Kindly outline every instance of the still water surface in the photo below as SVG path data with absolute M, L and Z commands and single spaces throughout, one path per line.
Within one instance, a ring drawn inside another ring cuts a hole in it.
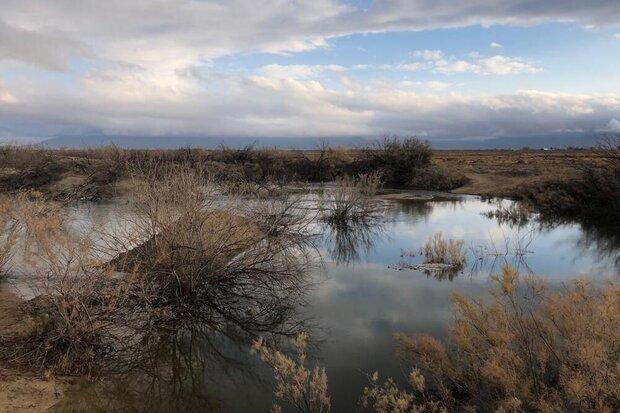
M 395 356 L 394 333 L 428 333 L 438 337 L 443 336 L 450 321 L 450 294 L 456 290 L 469 296 L 484 297 L 489 285 L 489 276 L 508 263 L 524 273 L 544 276 L 555 289 L 577 277 L 590 277 L 597 282 L 617 278 L 620 260 L 616 233 L 606 237 L 594 229 L 584 229 L 578 224 L 543 225 L 534 220 L 520 226 L 500 222 L 483 214 L 495 210 L 495 205 L 471 196 L 434 200 L 384 201 L 386 208 L 382 223 L 344 234 L 319 223 L 315 229 L 321 235 L 318 249 L 323 261 L 312 274 L 312 281 L 300 299 L 298 311 L 299 319 L 312 334 L 311 357 L 327 368 L 333 411 L 353 411 L 359 409 L 358 400 L 367 381 L 367 374 L 378 370 L 382 377 L 391 376 L 403 381 L 408 372 L 400 366 Z M 61 411 L 82 409 L 132 411 L 269 411 L 273 402 L 270 374 L 248 349 L 246 338 L 239 336 L 234 328 L 215 331 L 191 326 L 170 335 L 157 346 L 151 366 L 117 379 L 83 388 L 68 397 L 59 407 Z M 408 268 L 420 263 L 419 247 L 438 230 L 445 238 L 462 239 L 468 252 L 468 265 L 457 274 L 439 276 Z M 110 206 L 92 206 L 80 212 L 94 219 L 107 219 Z

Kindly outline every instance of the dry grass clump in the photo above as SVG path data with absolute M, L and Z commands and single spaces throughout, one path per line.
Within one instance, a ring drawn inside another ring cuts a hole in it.
M 411 337 L 399 336 L 402 358 L 412 363 L 417 376 L 418 369 L 426 384 L 425 389 L 418 388 L 415 398 L 406 398 L 407 407 L 401 411 L 413 411 L 414 401 L 434 401 L 449 410 L 476 409 L 499 411 L 545 411 L 549 412 L 572 411 L 607 412 L 617 411 L 620 407 L 620 379 L 618 371 L 620 360 L 620 290 L 614 285 L 598 288 L 582 281 L 575 282 L 566 290 L 559 292 L 550 291 L 539 279 L 529 278 L 522 280 L 512 268 L 504 268 L 502 274 L 493 278 L 492 300 L 487 303 L 468 299 L 456 293 L 453 299 L 455 320 L 447 340 L 443 343 L 427 335 Z
M 274 393 L 277 398 L 292 406 L 298 411 L 306 413 L 321 413 L 330 411 L 331 401 L 328 392 L 327 376 L 324 369 L 316 366 L 311 371 L 305 366 L 307 356 L 305 351 L 308 337 L 307 333 L 299 333 L 292 341 L 296 354 L 294 358 L 286 355 L 278 350 L 269 347 L 261 336 L 252 344 L 252 350 L 274 371 L 275 385 Z M 280 405 L 274 404 L 273 412 L 282 412 Z
M 462 268 L 466 262 L 466 258 L 463 252 L 463 248 L 464 242 L 461 240 L 444 240 L 442 232 L 437 232 L 425 243 L 421 250 L 425 260 L 424 264 L 444 264 L 456 268 Z
M 329 200 L 327 204 L 323 206 L 324 220 L 330 224 L 335 225 L 347 225 L 345 224 L 377 219 L 381 211 L 377 202 L 370 197 L 376 193 L 380 185 L 380 175 L 377 173 L 371 174 L 361 175 L 357 178 L 352 178 L 348 176 L 343 177 L 336 180 L 336 187 L 333 194 L 333 199 Z

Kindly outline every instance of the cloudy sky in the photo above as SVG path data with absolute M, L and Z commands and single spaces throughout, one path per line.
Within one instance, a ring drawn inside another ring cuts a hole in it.
M 579 131 L 620 131 L 620 2 L 616 0 L 473 0 L 465 1 L 427 0 L 0 0 L 0 137 L 21 138 L 89 134 L 161 136 L 260 137 L 297 137 L 374 136 L 389 133 L 437 138 L 471 138 Z

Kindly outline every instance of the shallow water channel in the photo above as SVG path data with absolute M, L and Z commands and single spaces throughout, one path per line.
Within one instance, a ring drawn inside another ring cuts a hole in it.
M 381 223 L 344 233 L 316 223 L 316 232 L 321 234 L 318 247 L 321 262 L 312 273 L 312 281 L 299 301 L 296 311 L 299 321 L 311 333 L 310 360 L 326 367 L 333 411 L 351 411 L 359 409 L 358 401 L 369 374 L 377 370 L 384 377 L 392 376 L 401 382 L 409 371 L 400 366 L 395 355 L 394 333 L 428 333 L 441 338 L 450 322 L 450 294 L 456 290 L 470 296 L 485 296 L 491 274 L 497 273 L 503 265 L 513 265 L 522 273 L 544 276 L 555 289 L 578 277 L 592 278 L 597 282 L 618 277 L 620 252 L 617 234 L 605 237 L 595 228 L 584 229 L 578 224 L 543 224 L 534 219 L 519 225 L 501 222 L 484 214 L 495 209 L 497 205 L 472 196 L 439 196 L 426 193 L 423 200 L 383 200 L 385 209 Z M 145 367 L 124 376 L 87 385 L 70 394 L 59 406 L 58 410 L 181 411 L 269 411 L 273 402 L 270 373 L 248 349 L 248 344 L 233 328 L 211 331 L 206 327 L 194 328 L 190 326 L 180 331 L 171 332 L 153 353 L 151 368 Z M 426 240 L 440 230 L 446 239 L 462 239 L 467 256 L 467 265 L 458 273 L 438 274 L 417 267 L 421 262 L 419 250 Z M 114 204 L 80 206 L 78 213 L 85 219 L 107 220 L 114 212 Z

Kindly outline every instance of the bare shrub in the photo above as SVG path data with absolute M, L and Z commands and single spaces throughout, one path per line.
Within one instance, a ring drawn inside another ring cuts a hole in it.
M 404 186 L 408 185 L 415 170 L 429 164 L 431 157 L 431 151 L 428 142 L 423 142 L 413 137 L 409 137 L 402 139 L 395 137 L 385 137 L 382 142 L 370 148 L 364 149 L 362 153 L 361 165 L 363 172 L 376 171 L 381 172 L 386 183 L 390 185 L 400 186 Z
M 551 292 L 540 279 L 527 278 L 523 281 L 513 269 L 506 267 L 499 276 L 493 277 L 492 300 L 488 303 L 471 300 L 458 294 L 453 297 L 455 321 L 445 344 L 427 335 L 411 337 L 399 336 L 402 357 L 420 371 L 427 385 L 416 400 L 433 400 L 450 410 L 469 408 L 490 410 L 561 411 L 616 411 L 620 406 L 620 385 L 617 369 L 620 353 L 618 347 L 620 336 L 620 290 L 614 285 L 598 288 L 579 280 L 562 292 Z
M 113 351 L 112 314 L 119 301 L 114 289 L 109 288 L 112 274 L 100 267 L 89 234 L 71 232 L 62 227 L 63 221 L 39 215 L 36 201 L 29 204 L 34 208 L 21 210 L 18 215 L 28 241 L 25 245 L 29 270 L 24 275 L 30 286 L 28 294 L 36 297 L 22 303 L 19 308 L 19 315 L 0 337 L 0 358 L 7 363 L 36 370 L 62 374 L 71 373 L 92 373 L 97 367 L 101 357 Z
M 278 309 L 274 302 L 296 290 L 309 264 L 309 257 L 301 247 L 306 245 L 305 220 L 293 212 L 295 203 L 286 201 L 269 205 L 245 200 L 239 205 L 231 200 L 219 202 L 215 185 L 196 169 L 179 166 L 169 172 L 167 176 L 137 178 L 132 210 L 128 219 L 122 221 L 113 233 L 103 234 L 108 249 L 107 254 L 113 257 L 109 265 L 128 274 L 136 306 L 151 313 L 174 319 L 191 316 L 201 316 L 206 308 L 212 310 L 223 306 L 238 312 L 234 318 L 228 311 L 224 316 L 233 319 L 239 324 L 252 323 Z M 220 299 L 226 295 L 233 301 L 224 305 Z
M 422 253 L 425 260 L 425 264 L 443 264 L 457 268 L 462 268 L 466 261 L 466 258 L 462 250 L 464 243 L 462 240 L 444 240 L 441 232 L 437 232 L 426 242 L 422 248 Z
M 24 318 L 20 320 L 20 326 L 13 326 L 16 332 L 0 340 L 0 358 L 12 364 L 40 371 L 50 371 L 56 374 L 91 373 L 95 372 L 101 364 L 104 356 L 114 350 L 112 336 L 113 305 L 101 296 L 101 280 L 98 274 L 94 274 L 90 277 L 66 277 L 60 282 L 56 279 L 45 286 L 46 293 L 22 305 Z M 27 328 L 23 325 L 25 320 Z
M 291 341 L 297 353 L 294 358 L 288 356 L 278 350 L 268 347 L 263 338 L 259 338 L 252 344 L 252 350 L 274 371 L 275 385 L 274 393 L 277 398 L 293 406 L 300 412 L 315 413 L 330 412 L 331 401 L 328 392 L 327 376 L 324 368 L 316 366 L 310 371 L 306 366 L 306 345 L 308 337 L 307 333 L 300 333 Z M 281 407 L 276 404 L 274 408 L 274 412 L 282 412 Z
M 350 222 L 357 222 L 377 219 L 381 211 L 377 202 L 369 197 L 376 192 L 379 186 L 380 178 L 378 174 L 371 174 L 369 175 L 361 175 L 357 178 L 351 178 L 347 176 L 337 179 L 333 197 L 323 208 L 323 219 L 327 222 L 334 225 L 344 225 Z

